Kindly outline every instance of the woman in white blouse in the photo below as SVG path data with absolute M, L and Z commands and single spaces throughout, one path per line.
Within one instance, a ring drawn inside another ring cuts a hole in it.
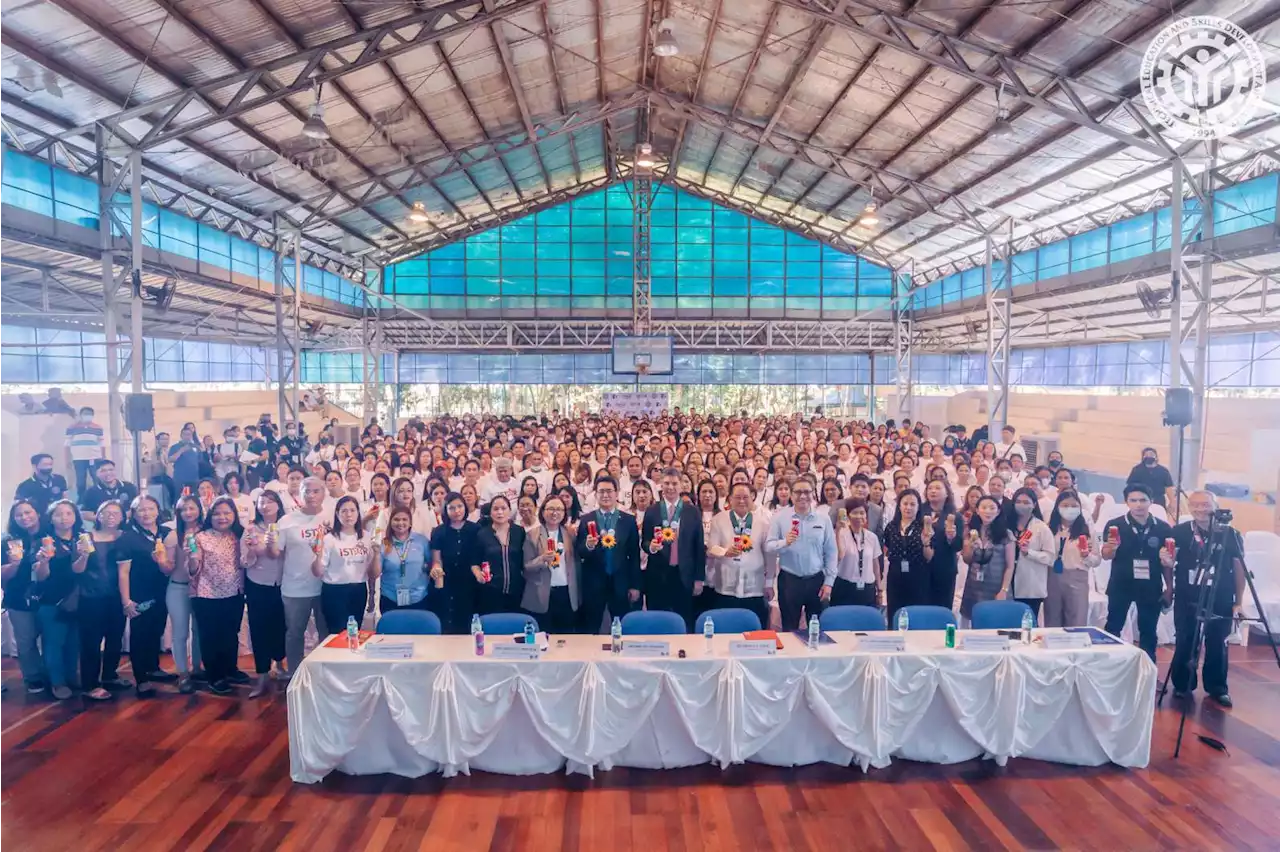
M 1056 556 L 1048 575 L 1047 592 L 1044 608 L 1044 627 L 1086 626 L 1088 622 L 1088 604 L 1091 570 L 1101 562 L 1098 544 L 1091 534 L 1078 493 L 1071 490 L 1061 490 L 1050 516 L 1048 526 L 1054 538 Z
M 881 547 L 878 537 L 868 529 L 868 515 L 865 500 L 853 498 L 843 504 L 843 515 L 838 511 L 835 527 L 837 551 L 837 576 L 832 589 L 831 606 L 858 605 L 875 607 L 877 603 L 877 584 L 881 582 Z
M 375 556 L 376 550 L 364 532 L 358 500 L 348 495 L 337 500 L 332 529 L 316 547 L 312 573 L 323 580 L 321 595 L 321 607 L 330 630 L 339 633 L 344 631 L 350 617 L 361 623 L 368 599 L 367 580 L 378 578 L 380 566 Z
M 1012 597 L 1028 605 L 1040 624 L 1039 614 L 1040 608 L 1047 595 L 1049 570 L 1056 556 L 1056 545 L 1053 534 L 1039 515 L 1038 499 L 1034 491 L 1028 488 L 1016 490 L 1012 499 L 1013 508 L 1011 530 L 1015 546 L 1015 565 L 1012 580 Z

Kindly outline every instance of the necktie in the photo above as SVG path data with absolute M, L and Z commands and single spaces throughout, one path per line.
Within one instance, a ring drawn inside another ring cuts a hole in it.
M 616 540 L 614 512 L 599 512 L 601 523 L 601 530 L 602 534 L 614 534 L 616 547 Z M 612 576 L 614 572 L 613 552 L 613 548 L 605 548 L 604 553 L 605 568 L 607 576 Z

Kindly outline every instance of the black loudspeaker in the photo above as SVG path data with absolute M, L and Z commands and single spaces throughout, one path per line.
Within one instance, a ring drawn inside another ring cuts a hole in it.
M 1164 426 L 1190 426 L 1193 420 L 1193 402 L 1191 389 L 1180 387 L 1166 389 L 1165 408 L 1163 418 Z
M 153 402 L 151 394 L 128 394 L 125 400 L 125 426 L 130 431 L 152 431 L 155 427 Z

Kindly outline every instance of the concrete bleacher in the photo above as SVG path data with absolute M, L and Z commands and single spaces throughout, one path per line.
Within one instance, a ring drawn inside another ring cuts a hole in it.
M 211 434 L 218 440 L 227 426 L 256 423 L 262 413 L 271 413 L 273 420 L 278 420 L 277 397 L 274 390 L 198 391 L 155 390 L 151 392 L 155 414 L 156 432 L 167 431 L 176 439 L 183 422 L 195 422 L 201 436 Z M 64 441 L 66 427 L 73 421 L 66 415 L 18 415 L 19 407 L 16 395 L 0 395 L 0 488 L 10 496 L 21 480 L 30 474 L 29 457 L 39 451 L 53 454 L 56 471 L 71 478 L 65 458 Z M 315 436 L 332 417 L 345 425 L 360 425 L 359 417 L 334 405 L 328 405 L 319 410 L 303 412 L 300 417 L 308 435 Z M 97 422 L 107 428 L 107 397 L 105 393 L 91 394 L 64 393 L 67 400 L 75 409 L 86 405 L 95 409 Z M 122 461 L 127 478 L 132 479 L 132 444 L 127 434 Z M 153 433 L 143 433 L 144 450 L 153 446 Z

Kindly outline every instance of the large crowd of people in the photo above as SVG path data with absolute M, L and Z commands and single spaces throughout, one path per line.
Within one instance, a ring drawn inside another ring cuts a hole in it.
M 552 633 L 606 631 L 610 619 L 641 608 L 676 612 L 691 630 L 699 613 L 724 606 L 750 609 L 765 623 L 793 631 L 831 604 L 883 607 L 891 625 L 899 608 L 923 603 L 958 609 L 963 624 L 980 601 L 1023 600 L 1047 627 L 1086 624 L 1092 568 L 1111 559 L 1107 629 L 1118 634 L 1136 602 L 1140 644 L 1154 655 L 1156 618 L 1174 593 L 1173 570 L 1194 557 L 1210 507 L 1190 502 L 1196 520 L 1175 529 L 1152 514 L 1168 497 L 1148 483 L 1164 483 L 1145 463 L 1146 480 L 1125 487 L 1126 515 L 1102 518 L 1103 497 L 1085 498 L 1059 452 L 1032 466 L 1011 425 L 995 440 L 955 425 L 936 437 L 923 423 L 846 421 L 817 417 L 713 416 L 677 409 L 656 419 L 553 412 L 539 417 L 462 416 L 410 421 L 391 435 L 372 422 L 352 446 L 336 440 L 332 422 L 316 437 L 269 421 L 223 430 L 220 441 L 185 423 L 176 441 L 160 432 L 144 466 L 144 488 L 120 481 L 113 461 L 88 453 L 92 411 L 76 430 L 76 501 L 48 455 L 37 455 L 10 511 L 3 555 L 4 594 L 28 691 L 106 701 L 130 685 L 117 674 L 126 619 L 137 695 L 154 695 L 157 683 L 176 681 L 182 693 L 203 684 L 216 695 L 247 684 L 255 698 L 298 669 L 312 620 L 321 638 L 367 616 L 403 608 L 431 610 L 449 634 L 467 633 L 474 614 L 526 612 Z M 256 677 L 238 668 L 238 634 L 246 609 Z M 1225 699 L 1225 652 L 1206 664 L 1206 690 Z M 160 645 L 169 626 L 175 672 L 163 670 Z

